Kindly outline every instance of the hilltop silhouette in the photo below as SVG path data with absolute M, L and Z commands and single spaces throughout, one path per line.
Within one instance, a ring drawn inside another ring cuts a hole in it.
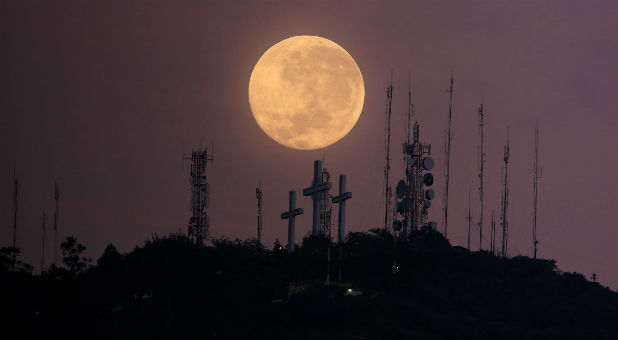
M 521 256 L 505 259 L 483 251 L 474 253 L 452 245 L 439 233 L 431 230 L 417 231 L 398 241 L 394 252 L 392 234 L 381 230 L 372 230 L 367 233 L 349 233 L 343 246 L 343 285 L 337 285 L 339 247 L 333 243 L 331 251 L 330 277 L 334 284 L 325 286 L 328 238 L 307 236 L 292 255 L 277 241 L 271 250 L 253 240 L 215 239 L 211 245 L 198 247 L 185 235 L 177 233 L 161 237 L 156 235 L 125 255 L 110 244 L 95 264 L 81 254 L 86 248 L 71 236 L 62 244 L 64 268 L 53 266 L 40 276 L 31 274 L 32 267 L 20 262 L 14 269 L 11 257 L 15 249 L 4 248 L 0 256 L 0 280 L 3 329 L 17 337 L 76 338 L 405 338 L 462 339 L 466 338 L 505 339 L 519 338 L 528 339 L 617 339 L 618 294 L 578 274 L 558 271 L 554 260 L 531 259 Z M 306 287 L 304 291 L 289 295 L 289 283 Z

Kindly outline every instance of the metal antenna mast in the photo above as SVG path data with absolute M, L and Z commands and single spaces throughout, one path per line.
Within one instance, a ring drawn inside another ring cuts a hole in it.
M 258 243 L 262 244 L 261 243 L 262 237 L 262 199 L 263 195 L 262 188 L 261 180 L 259 184 L 256 188 L 256 197 L 258 202 L 258 206 L 257 227 L 257 237 Z
M 538 184 L 537 182 L 540 177 L 538 173 L 539 168 L 538 167 L 538 146 L 539 148 L 538 137 L 539 132 L 538 125 L 538 120 L 535 129 L 535 137 L 534 141 L 535 149 L 534 172 L 533 187 L 533 191 L 534 195 L 533 200 L 533 241 L 534 259 L 538 258 L 537 257 L 537 246 L 538 242 L 537 237 L 537 208 L 538 202 L 537 198 L 538 190 Z
M 13 245 L 12 260 L 13 268 L 15 268 L 16 260 L 16 245 L 17 227 L 17 223 L 18 201 L 18 189 L 19 185 L 18 180 L 16 174 L 16 168 L 14 165 L 14 184 L 13 207 L 13 232 L 14 230 L 13 236 L 13 240 L 12 247 Z
M 409 71 L 408 88 L 408 112 L 407 119 L 408 117 L 407 124 L 407 142 L 409 145 L 411 141 L 410 139 L 411 119 L 414 113 L 413 105 L 411 95 L 411 76 Z
M 493 209 L 492 208 L 491 225 L 490 246 L 490 247 L 492 255 L 493 254 L 495 254 L 495 210 Z
M 501 217 L 502 233 L 502 238 L 501 257 L 507 257 L 508 241 L 508 219 L 507 215 L 508 211 L 508 194 L 509 196 L 508 187 L 508 164 L 510 151 L 509 140 L 509 132 L 507 129 L 507 142 L 505 146 L 504 153 L 504 164 L 502 180 L 503 182 L 502 207 Z
M 470 196 L 470 189 L 469 187 L 468 194 L 468 214 L 467 218 L 468 224 L 468 229 L 467 246 L 468 252 L 470 249 L 470 241 L 471 225 L 472 216 L 471 218 Z
M 386 163 L 384 171 L 385 179 L 385 208 L 384 225 L 384 229 L 387 230 L 389 225 L 388 223 L 389 215 L 391 212 L 390 208 L 391 204 L 391 188 L 389 185 L 390 157 L 390 152 L 391 116 L 392 94 L 393 86 L 392 84 L 393 72 L 391 68 L 391 75 L 390 84 L 386 90 L 387 97 L 386 108 L 386 139 L 385 143 Z
M 484 166 L 485 162 L 484 143 L 484 118 L 483 105 L 482 102 L 478 110 L 479 118 L 480 147 L 479 148 L 479 179 L 480 181 L 479 186 L 480 214 L 478 223 L 479 231 L 479 250 L 482 250 L 483 228 L 482 228 L 484 212 L 484 205 L 483 201 L 484 195 Z
M 59 216 L 59 187 L 57 182 L 54 183 L 55 191 L 54 193 L 55 201 L 54 226 L 53 225 L 54 233 L 54 265 L 58 266 L 57 265 L 58 246 L 57 239 L 58 232 Z
M 42 231 L 41 258 L 41 273 L 45 272 L 44 271 L 45 265 L 45 236 L 46 232 L 45 227 L 46 219 L 46 215 L 47 214 L 43 213 L 42 222 Z
M 445 147 L 445 189 L 443 198 L 444 210 L 444 236 L 447 237 L 448 217 L 448 193 L 449 189 L 450 167 L 450 153 L 452 134 L 451 130 L 452 122 L 452 108 L 453 86 L 453 74 L 451 74 L 450 85 L 448 92 L 449 92 L 449 106 L 448 125 L 448 129 L 446 133 Z
M 191 164 L 190 181 L 192 189 L 191 209 L 192 213 L 188 226 L 188 235 L 194 239 L 196 246 L 200 245 L 209 237 L 209 227 L 210 223 L 209 218 L 205 210 L 209 207 L 209 185 L 207 181 L 205 169 L 208 161 L 212 161 L 214 159 L 212 154 L 209 154 L 207 148 L 202 149 L 192 150 L 191 155 L 183 155 L 184 159 L 191 159 Z

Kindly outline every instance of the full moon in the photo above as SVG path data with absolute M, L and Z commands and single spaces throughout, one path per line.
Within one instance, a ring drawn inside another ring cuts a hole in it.
M 283 145 L 294 149 L 309 150 L 324 148 L 336 142 L 349 133 L 359 119 L 363 107 L 365 91 L 362 75 L 355 61 L 347 51 L 333 41 L 317 36 L 295 36 L 279 42 L 267 50 L 258 61 L 254 68 L 249 81 L 249 101 L 252 113 L 258 124 L 265 133 L 274 140 Z

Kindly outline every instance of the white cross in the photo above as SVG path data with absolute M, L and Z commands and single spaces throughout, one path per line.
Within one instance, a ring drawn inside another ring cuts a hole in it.
M 289 211 L 285 212 L 281 214 L 281 219 L 288 219 L 288 253 L 294 252 L 295 244 L 295 216 L 302 214 L 304 212 L 302 208 L 296 208 L 296 191 L 292 190 L 289 193 Z
M 340 244 L 344 241 L 345 227 L 345 201 L 353 197 L 351 192 L 346 192 L 346 175 L 341 173 L 339 181 L 339 196 L 333 197 L 332 200 L 333 203 L 339 203 L 338 216 L 338 243 Z
M 328 190 L 332 188 L 332 183 L 330 182 L 322 183 L 322 161 L 318 160 L 314 160 L 314 178 L 311 187 L 303 189 L 303 196 L 312 196 L 313 204 L 313 216 L 312 235 L 316 235 L 318 234 L 320 219 L 321 204 L 320 197 L 319 193 Z

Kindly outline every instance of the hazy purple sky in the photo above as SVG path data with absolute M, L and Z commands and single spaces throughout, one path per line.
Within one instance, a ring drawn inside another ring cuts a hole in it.
M 437 196 L 429 216 L 441 226 L 443 179 L 443 145 L 448 107 L 448 83 L 451 70 L 455 75 L 449 238 L 453 244 L 465 245 L 468 188 L 472 189 L 474 219 L 478 218 L 477 173 L 477 106 L 483 98 L 486 116 L 486 211 L 484 225 L 488 230 L 491 208 L 499 208 L 502 155 L 508 126 L 511 132 L 510 254 L 531 255 L 533 134 L 536 121 L 540 122 L 540 163 L 544 171 L 540 184 L 538 237 L 540 257 L 556 259 L 561 270 L 598 274 L 601 282 L 616 290 L 618 283 L 618 5 L 616 1 L 373 1 L 301 2 L 223 1 L 219 2 L 91 1 L 1 1 L 0 16 L 0 194 L 1 246 L 9 245 L 12 238 L 11 198 L 13 162 L 21 182 L 18 245 L 38 273 L 40 260 L 41 214 L 47 212 L 49 227 L 53 210 L 53 181 L 61 184 L 61 236 L 76 235 L 95 259 L 110 242 L 127 252 L 153 233 L 163 234 L 185 228 L 190 215 L 188 169 L 181 166 L 182 143 L 187 151 L 201 142 L 215 147 L 215 163 L 207 169 L 212 190 L 210 215 L 213 235 L 243 238 L 256 237 L 255 186 L 261 178 L 264 188 L 264 237 L 267 244 L 286 237 L 286 223 L 278 217 L 287 206 L 287 190 L 307 187 L 312 178 L 312 160 L 322 158 L 334 177 L 345 172 L 354 198 L 348 201 L 348 229 L 360 232 L 383 223 L 383 159 L 385 90 L 391 66 L 395 70 L 393 116 L 393 184 L 404 174 L 400 150 L 404 134 L 408 69 L 413 73 L 415 116 L 421 124 L 421 139 L 433 145 Z M 259 57 L 272 45 L 292 35 L 318 35 L 336 41 L 354 57 L 364 77 L 366 94 L 364 110 L 355 128 L 338 143 L 318 151 L 297 151 L 279 145 L 261 132 L 250 111 L 247 93 L 250 74 Z M 297 241 L 310 230 L 311 214 L 307 212 L 297 220 Z M 298 205 L 310 211 L 310 199 L 300 196 Z M 52 233 L 48 231 L 48 263 L 51 256 Z

